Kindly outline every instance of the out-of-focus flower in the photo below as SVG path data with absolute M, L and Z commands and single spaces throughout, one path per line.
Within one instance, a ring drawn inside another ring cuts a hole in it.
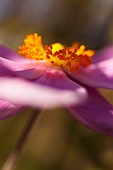
M 15 114 L 29 106 L 41 109 L 44 109 L 59 106 L 63 106 L 69 110 L 79 121 L 89 128 L 102 133 L 113 136 L 113 106 L 108 103 L 99 93 L 95 88 L 104 88 L 113 89 L 113 69 L 112 65 L 113 61 L 113 47 L 106 48 L 99 52 L 94 55 L 94 51 L 90 50 L 85 50 L 85 46 L 81 45 L 80 48 L 76 42 L 70 47 L 66 47 L 59 43 L 56 43 L 49 46 L 43 46 L 41 37 L 36 33 L 27 36 L 24 41 L 24 45 L 19 47 L 19 55 L 13 52 L 9 49 L 5 47 L 1 46 L 0 49 L 0 119 L 3 119 Z M 22 57 L 26 55 L 26 58 Z

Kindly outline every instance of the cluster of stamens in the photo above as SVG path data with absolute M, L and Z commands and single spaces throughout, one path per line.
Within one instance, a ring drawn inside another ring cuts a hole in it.
M 74 71 L 79 69 L 81 65 L 83 67 L 88 67 L 91 63 L 92 65 L 92 56 L 94 55 L 94 51 L 90 50 L 85 50 L 85 46 L 81 45 L 80 48 L 76 43 L 70 47 L 65 47 L 61 44 L 59 43 L 51 44 L 53 45 L 43 47 L 42 42 L 42 40 L 40 36 L 37 36 L 39 35 L 35 33 L 35 34 L 28 35 L 24 41 L 24 45 L 19 47 L 19 51 L 18 53 L 27 57 L 28 58 L 34 59 L 38 61 L 41 60 L 45 60 L 51 64 L 57 66 L 68 69 L 70 71 Z

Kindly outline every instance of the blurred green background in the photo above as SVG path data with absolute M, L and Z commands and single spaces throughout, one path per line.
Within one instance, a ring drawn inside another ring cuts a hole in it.
M 22 44 L 23 39 L 27 34 L 36 32 L 43 36 L 43 40 L 46 45 L 57 41 L 69 45 L 76 41 L 83 43 L 89 48 L 97 50 L 106 45 L 113 43 L 113 0 L 0 0 L 0 43 L 12 48 L 12 49 L 17 50 L 19 45 Z M 33 129 L 18 163 L 17 170 L 88 170 L 113 170 L 113 139 L 109 137 L 94 133 L 81 125 L 66 111 L 62 109 L 57 109 L 55 110 L 45 111 L 40 117 Z M 32 114 L 28 111 L 21 113 L 16 116 L 0 122 L 0 168 L 9 154 L 14 147 L 28 118 Z M 101 90 L 101 92 L 113 105 L 113 93 L 109 90 Z

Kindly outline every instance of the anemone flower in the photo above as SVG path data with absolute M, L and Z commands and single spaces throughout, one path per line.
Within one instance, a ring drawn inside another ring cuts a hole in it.
M 20 46 L 17 54 L 8 48 L 0 45 L 0 119 L 4 119 L 13 115 L 29 107 L 37 108 L 41 109 L 45 109 L 62 106 L 69 110 L 75 118 L 87 127 L 95 131 L 108 135 L 113 136 L 113 106 L 105 99 L 101 95 L 95 88 L 102 88 L 113 89 L 113 47 L 108 47 L 94 54 L 94 50 L 86 50 L 84 45 L 79 46 L 76 42 L 70 47 L 63 46 L 62 44 L 58 43 L 51 44 L 50 46 L 43 46 L 41 37 L 36 33 L 26 36 L 24 41 L 24 45 Z

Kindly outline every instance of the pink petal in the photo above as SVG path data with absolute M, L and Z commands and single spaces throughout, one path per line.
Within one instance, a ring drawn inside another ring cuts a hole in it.
M 106 47 L 96 53 L 93 58 L 93 63 L 95 63 L 103 61 L 108 59 L 113 58 L 113 46 L 108 46 L 110 47 Z
M 0 73 L 1 77 L 3 73 L 4 74 L 6 72 L 7 72 L 13 75 L 19 76 L 29 79 L 35 79 L 40 76 L 45 72 L 46 67 L 46 63 L 42 62 L 37 62 L 33 60 L 27 60 L 27 59 L 23 61 L 19 62 L 21 61 L 11 61 L 11 60 L 0 57 Z
M 89 94 L 89 99 L 86 104 L 84 104 L 81 106 L 69 107 L 68 109 L 73 115 L 79 121 L 84 125 L 89 128 L 97 132 L 112 136 L 113 136 L 113 106 L 108 103 L 96 90 L 92 88 L 88 88 Z
M 4 58 L 15 61 L 18 60 L 24 60 L 24 57 L 23 57 L 19 55 L 15 52 L 9 48 L 2 45 L 0 45 L 0 57 Z
M 68 90 L 75 91 L 80 88 L 80 89 L 84 91 L 85 89 L 81 86 L 73 81 L 67 77 L 67 76 L 63 71 L 63 70 L 52 68 L 48 69 L 47 68 L 43 75 L 38 78 L 35 82 L 40 84 L 45 85 L 49 87 L 50 87 L 63 90 Z
M 112 57 L 109 57 L 101 61 L 101 60 L 97 62 L 96 62 L 88 67 L 89 68 L 81 68 L 78 72 L 70 73 L 73 78 L 76 79 L 84 84 L 85 84 L 92 87 L 113 89 L 113 55 L 112 53 Z M 102 58 L 101 55 L 100 57 Z
M 47 87 L 43 85 L 35 84 L 30 82 L 15 78 L 0 78 L 0 99 L 3 100 L 10 102 L 16 105 L 17 104 L 24 106 L 29 106 L 37 108 L 49 108 L 56 107 L 64 105 L 80 104 L 81 103 L 87 98 L 87 93 L 85 89 L 78 85 L 77 87 L 75 83 L 75 92 L 71 91 L 73 90 L 64 89 L 64 90 Z
M 10 70 L 4 66 L 0 63 L 0 77 L 3 76 L 7 76 L 5 75 L 9 76 L 10 75 L 11 77 L 12 73 L 11 70 Z
M 1 100 L 0 101 L 0 120 L 5 119 L 11 116 L 13 116 L 18 113 L 24 110 L 26 108 L 23 108 L 17 105 L 12 104 L 8 102 Z

